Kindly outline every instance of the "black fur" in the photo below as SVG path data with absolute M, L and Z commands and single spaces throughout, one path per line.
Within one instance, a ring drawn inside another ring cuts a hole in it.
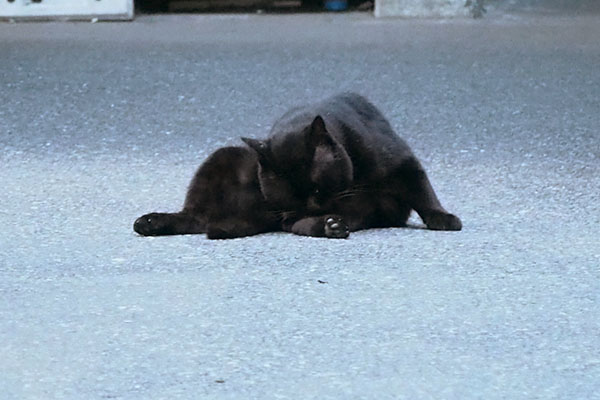
M 138 218 L 134 224 L 134 230 L 142 235 L 149 236 L 204 233 L 211 239 L 221 239 L 247 236 L 280 229 L 280 217 L 268 208 L 261 193 L 257 173 L 257 154 L 247 147 L 226 147 L 216 150 L 200 167 L 189 185 L 183 209 L 176 213 L 151 213 Z
M 275 123 L 267 140 L 243 138 L 248 147 L 226 147 L 217 150 L 200 166 L 189 186 L 183 209 L 176 213 L 149 213 L 134 222 L 134 231 L 146 236 L 204 233 L 212 239 L 241 237 L 271 231 L 285 230 L 299 235 L 346 238 L 351 231 L 370 228 L 404 226 L 412 209 L 416 210 L 430 230 L 460 230 L 462 226 L 460 219 L 446 211 L 441 205 L 420 163 L 408 146 L 393 130 L 381 113 L 361 95 L 346 92 L 317 104 L 291 110 Z
M 294 223 L 284 224 L 283 228 L 298 234 L 314 236 L 328 236 L 325 222 L 333 216 L 338 224 L 344 224 L 351 231 L 376 227 L 388 227 L 405 226 L 411 210 L 415 209 L 430 230 L 459 230 L 463 227 L 460 219 L 446 211 L 440 203 L 423 168 L 408 146 L 393 130 L 382 114 L 362 96 L 352 93 L 343 93 L 317 104 L 293 109 L 275 123 L 268 140 L 243 139 L 259 153 L 259 178 L 262 192 L 267 201 L 282 209 L 293 209 L 299 217 Z

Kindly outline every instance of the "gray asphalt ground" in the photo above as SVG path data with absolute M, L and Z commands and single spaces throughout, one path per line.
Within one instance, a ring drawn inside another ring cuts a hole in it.
M 48 23 L 0 24 L 0 205 L 0 399 L 600 399 L 600 245 L 599 239 L 600 16 L 588 15 L 489 14 L 484 20 L 375 20 L 370 14 L 266 15 L 144 16 L 131 23 Z M 362 92 L 378 105 L 422 160 L 444 205 L 463 219 L 463 232 L 427 232 L 415 216 L 411 228 L 354 232 L 348 240 L 328 240 L 277 233 L 226 241 L 210 241 L 201 235 L 155 238 L 139 237 L 132 230 L 133 219 L 149 211 L 178 211 L 195 168 L 218 146 L 240 144 L 239 136 L 265 137 L 272 121 L 293 105 L 317 100 L 342 90 Z

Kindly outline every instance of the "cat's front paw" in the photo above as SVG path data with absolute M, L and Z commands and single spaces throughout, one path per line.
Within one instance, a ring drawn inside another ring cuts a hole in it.
M 344 239 L 348 237 L 350 232 L 348 225 L 344 222 L 342 218 L 337 216 L 328 216 L 325 220 L 324 232 L 326 237 L 331 238 L 340 238 Z
M 434 230 L 459 231 L 462 229 L 462 223 L 460 219 L 456 216 L 452 214 L 448 213 L 439 212 L 435 212 L 428 215 L 425 222 L 429 230 Z
M 157 213 L 151 213 L 142 216 L 135 221 L 133 227 L 134 231 L 144 236 L 153 236 L 168 235 L 171 224 L 170 218 L 166 217 L 165 214 Z

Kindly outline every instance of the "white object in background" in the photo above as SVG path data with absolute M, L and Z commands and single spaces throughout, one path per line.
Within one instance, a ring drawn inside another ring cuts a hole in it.
M 133 19 L 133 0 L 0 0 L 0 18 L 7 19 L 89 19 L 96 18 L 102 20 L 128 20 Z
M 374 13 L 375 17 L 414 17 L 435 18 L 460 17 L 469 15 L 469 11 L 465 4 L 465 0 L 375 0 L 375 8 Z

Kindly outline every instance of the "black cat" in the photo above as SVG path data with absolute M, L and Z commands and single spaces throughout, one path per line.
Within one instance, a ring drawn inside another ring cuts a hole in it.
M 149 213 L 137 219 L 134 224 L 134 230 L 141 235 L 148 236 L 206 233 L 209 239 L 221 239 L 247 236 L 281 229 L 281 215 L 268 207 L 261 192 L 257 172 L 258 165 L 256 152 L 246 147 L 226 147 L 217 150 L 200 166 L 189 185 L 183 209 L 176 213 Z
M 269 140 L 243 139 L 252 149 L 245 147 L 227 147 L 217 150 L 199 168 L 189 186 L 183 210 L 176 213 L 151 213 L 138 218 L 134 224 L 134 231 L 146 236 L 204 233 L 211 239 L 240 237 L 271 231 L 283 230 L 303 235 L 345 238 L 352 231 L 375 227 L 404 226 L 412 208 L 417 211 L 430 229 L 461 230 L 461 223 L 459 219 L 442 208 L 420 164 L 408 147 L 394 132 L 379 111 L 361 96 L 354 94 L 343 94 L 327 100 L 315 106 L 291 110 L 275 123 Z
M 135 221 L 133 227 L 136 232 L 144 236 L 157 236 L 206 233 L 209 239 L 223 239 L 247 236 L 274 231 L 291 230 L 292 222 L 299 219 L 297 211 L 289 209 L 280 209 L 266 202 L 261 190 L 257 172 L 259 167 L 257 153 L 249 147 L 226 147 L 217 150 L 200 166 L 189 185 L 183 208 L 179 213 L 151 213 L 143 215 Z M 325 233 L 312 236 L 348 237 L 347 227 L 335 217 L 329 217 L 320 224 Z
M 275 123 L 267 140 L 242 139 L 260 155 L 258 173 L 262 195 L 271 206 L 283 210 L 294 210 L 296 217 L 282 220 L 282 228 L 301 235 L 343 238 L 348 236 L 349 232 L 367 228 L 404 226 L 413 208 L 431 230 L 459 230 L 463 227 L 460 219 L 442 207 L 420 163 L 408 146 L 393 130 L 380 111 L 362 96 L 352 93 L 343 93 L 315 105 L 292 109 Z

